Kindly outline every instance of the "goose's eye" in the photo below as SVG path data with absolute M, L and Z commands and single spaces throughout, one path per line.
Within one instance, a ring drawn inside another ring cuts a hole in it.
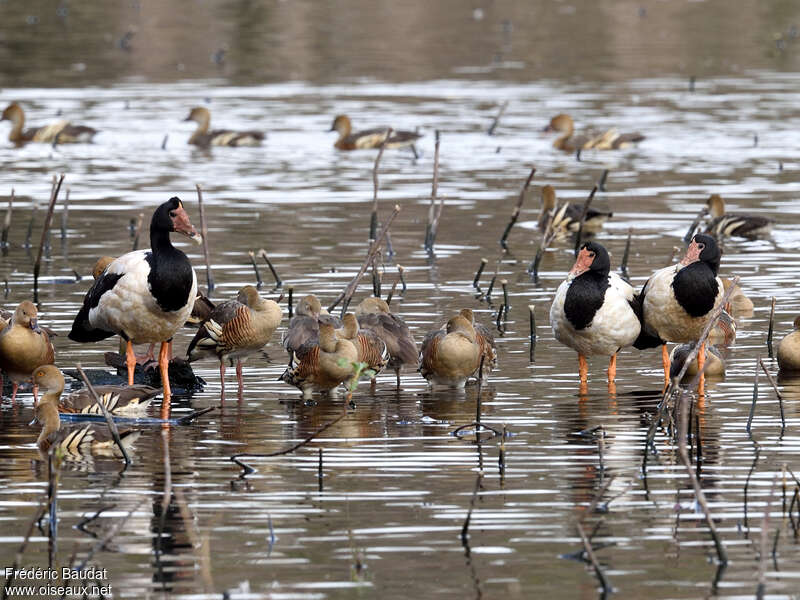
M 590 252 L 589 255 L 590 258 L 594 258 L 595 257 L 595 253 L 594 252 Z
M 175 218 L 176 214 L 175 211 L 170 211 L 169 215 L 171 218 Z
M 699 242 L 698 247 L 701 251 L 705 248 L 705 245 L 701 243 L 700 244 Z

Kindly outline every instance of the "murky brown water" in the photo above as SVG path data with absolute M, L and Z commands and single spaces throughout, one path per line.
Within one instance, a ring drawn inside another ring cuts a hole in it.
M 770 500 L 769 545 L 780 530 L 775 556 L 765 562 L 768 593 L 795 599 L 800 588 L 796 538 L 782 510 L 782 466 L 800 472 L 800 382 L 783 381 L 788 427 L 781 437 L 777 402 L 763 380 L 751 438 L 745 430 L 756 358 L 764 355 L 770 297 L 777 297 L 776 337 L 785 334 L 797 312 L 798 238 L 797 60 L 799 44 L 777 49 L 772 33 L 789 31 L 800 9 L 788 3 L 641 3 L 554 3 L 528 9 L 502 2 L 468 8 L 451 2 L 400 8 L 346 3 L 334 11 L 313 3 L 177 3 L 168 11 L 155 4 L 122 3 L 106 12 L 69 3 L 66 18 L 54 16 L 51 4 L 3 2 L 0 103 L 23 101 L 31 124 L 51 120 L 61 111 L 101 130 L 94 145 L 14 148 L 0 141 L 0 203 L 13 186 L 17 193 L 10 251 L 0 259 L 0 277 L 8 280 L 7 308 L 30 296 L 34 253 L 24 248 L 32 197 L 40 202 L 33 238 L 37 241 L 52 173 L 66 172 L 70 193 L 69 230 L 63 243 L 56 229 L 41 291 L 42 321 L 65 334 L 55 340 L 59 367 L 99 366 L 113 342 L 81 347 L 65 338 L 97 256 L 130 250 L 129 221 L 177 193 L 197 224 L 194 183 L 204 186 L 217 301 L 254 279 L 247 252 L 264 247 L 296 297 L 314 291 L 329 302 L 353 276 L 366 251 L 372 189 L 370 152 L 338 154 L 327 130 L 334 113 L 348 113 L 365 126 L 387 123 L 424 132 L 419 161 L 404 151 L 387 152 L 381 164 L 380 215 L 387 218 L 396 202 L 403 208 L 391 230 L 395 257 L 385 265 L 384 290 L 392 284 L 398 263 L 405 266 L 410 289 L 392 305 L 420 337 L 449 313 L 470 306 L 486 324 L 493 322 L 502 297 L 497 287 L 490 306 L 476 299 L 471 281 L 482 256 L 490 260 L 483 287 L 495 269 L 508 280 L 512 310 L 498 343 L 500 368 L 481 392 L 485 423 L 509 429 L 504 477 L 498 472 L 498 440 L 479 444 L 454 438 L 450 431 L 473 420 L 478 391 L 430 393 L 419 375 L 408 373 L 398 393 L 389 374 L 381 377 L 375 394 L 362 384 L 346 417 L 296 454 L 252 461 L 258 472 L 246 476 L 228 457 L 239 452 L 273 452 L 301 439 L 341 413 L 341 400 L 304 406 L 298 393 L 276 380 L 285 366 L 278 333 L 267 348 L 272 361 L 253 359 L 246 368 L 244 400 L 231 400 L 193 426 L 144 429 L 130 470 L 106 459 L 62 474 L 58 564 L 82 556 L 133 508 L 134 513 L 92 563 L 106 568 L 119 598 L 228 592 L 240 598 L 461 597 L 561 598 L 596 597 L 599 587 L 590 567 L 570 557 L 582 549 L 574 524 L 610 476 L 607 511 L 589 518 L 597 555 L 620 598 L 752 597 L 756 589 L 764 508 Z M 591 361 L 589 395 L 578 396 L 576 356 L 554 341 L 546 318 L 553 293 L 573 261 L 570 241 L 546 252 L 538 285 L 524 272 L 537 247 L 538 193 L 527 202 L 505 256 L 497 243 L 530 166 L 538 167 L 534 185 L 554 184 L 561 198 L 583 199 L 604 168 L 610 169 L 608 191 L 594 201 L 615 214 L 599 238 L 619 265 L 628 229 L 633 228 L 632 276 L 637 285 L 667 260 L 710 191 L 721 193 L 733 210 L 757 210 L 778 220 L 770 241 L 727 241 L 721 272 L 740 276 L 757 309 L 741 324 L 725 380 L 708 382 L 706 401 L 696 407 L 702 436 L 701 480 L 732 561 L 715 588 L 714 548 L 674 448 L 661 432 L 645 478 L 640 470 L 645 437 L 661 388 L 658 352 L 625 351 L 620 358 L 616 396 L 607 393 L 602 361 Z M 46 469 L 36 462 L 31 395 L 0 409 L 0 566 L 10 565 L 46 484 Z M 558 111 L 570 111 L 580 125 L 642 130 L 648 138 L 638 149 L 616 154 L 559 155 L 539 130 Z M 208 104 L 216 126 L 265 129 L 269 136 L 263 148 L 193 150 L 185 144 L 192 127 L 180 122 L 192 105 Z M 200 559 L 173 500 L 157 556 L 167 443 L 173 484 L 186 494 L 200 539 L 208 539 L 212 580 L 204 584 Z M 440 192 L 448 198 L 433 261 L 422 250 L 436 128 L 442 130 Z M 209 385 L 175 410 L 218 405 L 219 379 L 215 363 L 198 365 Z M 459 537 L 479 468 L 485 475 L 473 511 L 468 558 Z M 22 564 L 47 565 L 47 538 L 37 529 Z M 539 339 L 534 364 L 528 360 L 528 304 L 535 304 Z M 575 434 L 602 424 L 606 433 L 602 470 L 596 441 Z M 510 102 L 495 137 L 484 134 L 500 103 Z M 230 48 L 221 67 L 208 59 L 224 43 Z M 185 246 L 204 282 L 201 251 Z M 114 44 L 134 26 L 130 53 Z M 184 349 L 194 331 L 184 330 L 175 341 Z M 688 75 L 699 75 L 695 93 L 688 93 Z M 103 508 L 101 515 L 82 529 L 76 525 Z M 323 481 L 318 478 L 318 449 L 323 448 Z M 370 292 L 366 277 L 357 298 Z

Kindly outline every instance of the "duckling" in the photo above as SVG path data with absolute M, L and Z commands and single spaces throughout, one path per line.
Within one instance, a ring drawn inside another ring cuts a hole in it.
M 766 236 L 770 233 L 773 223 L 771 219 L 759 215 L 745 214 L 734 214 L 726 213 L 724 201 L 719 194 L 712 194 L 706 202 L 712 219 L 708 224 L 706 231 L 719 238 L 730 236 L 735 236 L 753 239 Z
M 381 127 L 352 133 L 352 127 L 350 119 L 345 115 L 337 115 L 334 120 L 330 130 L 340 134 L 334 145 L 336 149 L 343 150 L 368 149 L 379 148 L 383 143 L 389 127 Z M 413 132 L 392 130 L 391 136 L 386 141 L 384 148 L 392 148 L 411 147 L 416 156 L 415 142 L 423 136 Z
M 60 120 L 42 127 L 23 130 L 25 121 L 24 111 L 18 103 L 12 101 L 3 112 L 0 121 L 7 120 L 11 121 L 12 127 L 8 140 L 18 145 L 28 142 L 54 143 L 89 143 L 98 131 L 90 127 L 79 125 L 72 125 L 68 120 Z
M 203 107 L 193 107 L 184 121 L 194 121 L 199 125 L 189 139 L 187 143 L 205 148 L 211 146 L 260 146 L 265 137 L 264 133 L 252 130 L 239 132 L 230 130 L 215 130 L 209 131 L 211 115 L 209 110 Z
M 724 377 L 726 368 L 726 362 L 722 352 L 716 345 L 710 344 L 706 344 L 705 368 L 704 375 L 714 378 Z M 670 378 L 676 377 L 680 372 L 689 354 L 693 349 L 695 344 L 693 342 L 678 345 L 674 347 L 670 355 Z M 695 376 L 699 373 L 697 355 L 688 367 L 685 375 L 691 377 Z
M 604 150 L 625 148 L 646 138 L 641 133 L 619 134 L 615 128 L 610 129 L 602 134 L 592 136 L 586 135 L 574 136 L 574 122 L 571 116 L 565 113 L 560 113 L 552 118 L 549 123 L 544 129 L 545 132 L 557 132 L 562 134 L 553 143 L 554 148 L 567 152 L 573 152 L 586 149 L 597 149 Z
M 542 200 L 542 206 L 538 222 L 539 229 L 544 231 L 550 218 L 552 217 L 552 229 L 557 233 L 577 232 L 580 225 L 580 219 L 583 212 L 583 206 L 566 202 L 556 210 L 557 203 L 555 189 L 550 185 L 544 185 L 541 190 Z M 584 222 L 584 232 L 593 233 L 599 232 L 607 220 L 612 217 L 614 213 L 599 211 L 589 207 Z
M 477 342 L 475 329 L 465 317 L 459 314 L 448 321 L 445 330 L 438 329 L 427 334 L 423 341 L 420 356 L 420 374 L 434 386 L 438 385 L 454 388 L 463 388 L 468 378 L 480 368 L 481 348 Z
M 108 411 L 114 415 L 137 416 L 143 415 L 155 397 L 161 393 L 161 389 L 139 384 L 130 386 L 118 386 L 112 385 L 94 386 L 94 390 Z M 86 388 L 70 393 L 66 398 L 61 397 L 58 402 L 58 412 L 63 413 L 103 414 Z
M 403 366 L 412 364 L 416 366 L 418 358 L 418 350 L 414 339 L 407 324 L 398 316 L 390 312 L 389 306 L 384 299 L 373 297 L 367 297 L 356 308 L 355 312 L 359 326 L 362 330 L 373 331 L 386 345 L 390 358 L 387 366 L 395 371 L 398 389 L 400 385 L 400 371 Z
M 305 400 L 310 399 L 313 391 L 330 392 L 342 383 L 351 379 L 354 375 L 353 363 L 358 362 L 358 351 L 352 342 L 337 337 L 333 324 L 329 323 L 319 324 L 318 339 L 309 340 L 293 353 L 291 363 L 279 379 L 301 390 Z
M 473 310 L 466 308 L 461 310 L 459 314 L 467 320 L 473 326 L 476 336 L 476 341 L 480 348 L 480 355 L 483 360 L 483 368 L 481 376 L 485 380 L 491 372 L 497 365 L 497 356 L 495 340 L 489 328 L 481 323 L 475 321 Z
M 800 316 L 795 318 L 793 325 L 794 328 L 792 332 L 785 336 L 781 341 L 778 347 L 777 357 L 780 371 L 783 373 L 788 372 L 796 373 L 800 371 Z
M 38 326 L 38 313 L 35 305 L 29 301 L 24 301 L 17 306 L 9 325 L 0 332 L 0 367 L 7 373 L 13 384 L 12 403 L 15 399 L 20 382 L 30 381 L 33 369 L 37 366 L 54 363 L 54 350 L 48 335 Z M 34 383 L 33 393 L 35 402 L 37 401 L 37 389 Z
M 316 340 L 320 323 L 330 323 L 336 328 L 341 328 L 342 324 L 341 320 L 329 314 L 321 305 L 320 301 L 313 293 L 302 298 L 298 303 L 295 310 L 295 316 L 290 320 L 287 330 L 283 333 L 282 344 L 291 358 L 292 354 L 301 348 L 306 342 Z
M 389 358 L 387 347 L 383 340 L 372 331 L 360 330 L 358 321 L 354 313 L 346 313 L 342 318 L 343 327 L 336 332 L 339 337 L 351 341 L 356 347 L 358 354 L 358 361 L 367 364 L 369 369 L 374 371 L 371 383 L 375 383 L 375 377 L 381 372 L 388 362 Z
M 37 446 L 42 454 L 46 454 L 56 444 L 64 453 L 67 459 L 76 459 L 87 454 L 96 454 L 116 456 L 122 456 L 105 424 L 88 424 L 78 428 L 62 429 L 58 410 L 59 400 L 64 388 L 64 378 L 59 369 L 53 365 L 43 365 L 33 370 L 29 375 L 33 380 L 35 386 L 40 387 L 43 393 L 42 399 L 36 409 L 36 419 L 43 427 L 37 439 Z M 121 442 L 126 448 L 130 448 L 139 436 L 141 432 L 132 430 L 119 430 Z
M 214 355 L 218 358 L 220 364 L 221 394 L 224 399 L 224 380 L 227 361 L 232 367 L 235 361 L 240 396 L 243 388 L 242 363 L 251 355 L 259 351 L 269 340 L 280 323 L 283 311 L 276 302 L 261 297 L 255 287 L 248 285 L 241 288 L 235 300 L 226 301 L 216 306 L 207 320 L 203 322 L 188 348 L 187 355 L 189 362 Z

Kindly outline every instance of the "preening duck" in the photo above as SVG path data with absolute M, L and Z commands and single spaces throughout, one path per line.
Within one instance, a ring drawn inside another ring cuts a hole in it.
M 385 342 L 374 332 L 367 330 L 360 330 L 358 321 L 354 313 L 347 313 L 343 316 L 341 329 L 337 331 L 337 336 L 350 341 L 355 345 L 358 356 L 358 361 L 366 364 L 368 369 L 374 372 L 372 379 L 373 383 L 376 377 L 388 363 L 389 355 Z
M 309 294 L 301 299 L 296 306 L 295 313 L 282 337 L 282 345 L 291 358 L 292 354 L 297 351 L 307 342 L 316 340 L 320 323 L 330 323 L 336 328 L 341 328 L 342 324 L 341 320 L 329 314 L 322 306 L 318 298 L 313 294 Z
M 190 136 L 188 143 L 199 147 L 220 146 L 260 146 L 265 136 L 263 132 L 255 131 L 209 130 L 211 116 L 209 110 L 204 107 L 194 107 L 184 121 L 194 121 L 198 125 L 194 133 Z
M 24 301 L 17 306 L 9 324 L 0 333 L 0 367 L 5 371 L 12 382 L 12 402 L 15 400 L 19 384 L 31 380 L 31 374 L 36 366 L 54 363 L 54 350 L 47 333 L 38 325 L 38 312 L 35 305 L 29 301 Z M 37 388 L 34 382 L 33 392 L 35 403 L 37 400 Z M 0 379 L 0 389 L 2 389 L 2 379 Z
M 612 385 L 615 379 L 617 354 L 620 349 L 634 344 L 640 334 L 641 324 L 636 311 L 637 298 L 634 289 L 616 274 L 610 272 L 610 259 L 605 247 L 595 242 L 582 244 L 574 265 L 557 290 L 550 311 L 550 322 L 556 339 L 578 353 L 580 381 L 583 387 L 587 384 L 588 370 L 587 357 L 598 355 L 609 357 L 608 382 Z
M 662 347 L 662 358 L 665 380 L 669 381 L 669 356 L 665 342 L 693 343 L 699 339 L 714 309 L 719 303 L 724 293 L 723 283 L 717 275 L 722 255 L 713 237 L 703 234 L 695 234 L 684 257 L 678 264 L 666 267 L 653 274 L 643 287 L 641 295 L 643 329 L 652 342 L 635 346 L 640 348 L 653 347 L 659 343 Z M 704 344 L 698 352 L 698 367 L 703 368 L 705 357 Z
M 188 257 L 170 242 L 169 232 L 176 232 L 201 242 L 201 237 L 192 225 L 180 199 L 175 196 L 155 209 L 150 226 L 151 250 L 134 251 L 121 256 L 108 265 L 85 296 L 83 306 L 74 320 L 69 338 L 82 343 L 99 341 L 117 334 L 126 339 L 126 362 L 128 370 L 128 383 L 132 384 L 136 361 L 132 344 L 160 342 L 159 363 L 164 393 L 163 415 L 169 412 L 170 387 L 168 373 L 169 352 L 172 336 L 186 321 L 191 313 L 197 290 L 196 276 Z
M 418 350 L 414 339 L 407 324 L 398 316 L 391 312 L 387 303 L 383 299 L 374 297 L 367 297 L 356 308 L 355 312 L 360 329 L 375 333 L 386 345 L 390 358 L 387 366 L 395 371 L 398 389 L 400 385 L 400 370 L 405 365 L 416 365 L 418 358 Z
M 556 192 L 552 185 L 544 185 L 541 190 L 542 206 L 538 221 L 539 229 L 544 231 L 552 217 L 552 229 L 557 233 L 577 232 L 580 225 L 580 219 L 583 212 L 582 205 L 566 202 L 561 206 L 557 208 Z M 584 232 L 595 233 L 599 232 L 607 220 L 614 214 L 596 210 L 590 207 L 587 212 L 584 222 Z
M 414 145 L 422 136 L 414 132 L 392 130 L 391 136 L 386 140 L 386 137 L 389 127 L 383 127 L 360 131 L 353 133 L 350 118 L 345 115 L 337 115 L 333 121 L 330 131 L 335 131 L 340 135 L 334 145 L 339 150 L 373 149 L 378 148 L 385 142 L 385 148 L 394 148 L 411 147 L 416 155 Z
M 220 362 L 221 394 L 224 399 L 224 380 L 226 364 L 235 365 L 240 396 L 243 388 L 242 363 L 251 355 L 261 350 L 270 339 L 280 323 L 283 311 L 276 302 L 261 297 L 255 287 L 249 285 L 241 288 L 236 299 L 220 303 L 211 312 L 208 318 L 203 322 L 188 348 L 187 357 L 190 362 L 210 356 L 215 356 Z
M 24 111 L 19 104 L 13 102 L 4 109 L 0 121 L 7 120 L 11 121 L 12 125 L 8 140 L 16 144 L 22 144 L 27 142 L 56 143 L 89 143 L 98 131 L 90 127 L 79 125 L 72 125 L 68 120 L 60 120 L 48 125 L 36 128 L 24 129 L 25 119 Z
M 438 329 L 427 334 L 422 343 L 420 355 L 420 374 L 434 386 L 441 386 L 455 388 L 463 388 L 467 380 L 480 368 L 481 348 L 477 342 L 475 329 L 468 319 L 460 314 L 448 320 L 445 329 Z
M 36 420 L 43 426 L 36 442 L 41 453 L 46 454 L 55 444 L 61 449 L 67 459 L 78 459 L 85 455 L 94 454 L 122 456 L 110 434 L 107 425 L 94 423 L 75 427 L 62 429 L 58 410 L 59 400 L 64 388 L 64 379 L 59 369 L 52 365 L 42 365 L 31 372 L 34 384 L 42 390 L 43 396 L 36 409 Z M 128 449 L 140 435 L 140 431 L 119 429 L 121 443 Z
M 705 364 L 704 375 L 717 378 L 725 376 L 726 363 L 724 355 L 720 348 L 710 343 L 706 348 Z M 694 349 L 695 343 L 686 343 L 675 346 L 670 354 L 670 378 L 678 376 L 690 352 Z M 698 366 L 698 360 L 696 356 L 687 369 L 685 376 L 692 377 L 696 376 L 699 371 Z
M 734 236 L 743 237 L 751 239 L 766 236 L 770 233 L 773 223 L 771 219 L 759 215 L 726 213 L 724 201 L 719 194 L 713 194 L 708 198 L 707 205 L 712 220 L 708 223 L 707 232 L 718 238 Z
M 461 310 L 459 314 L 467 320 L 473 327 L 475 331 L 475 338 L 480 350 L 480 359 L 483 363 L 483 367 L 481 377 L 485 380 L 491 372 L 497 365 L 497 355 L 495 339 L 490 329 L 483 324 L 476 321 L 472 309 L 466 308 Z M 478 376 L 477 371 L 475 376 Z
M 778 347 L 777 357 L 779 366 L 781 372 L 796 373 L 800 372 L 800 316 L 795 318 L 793 325 L 795 329 L 782 339 Z
M 620 134 L 614 127 L 598 135 L 574 135 L 574 122 L 571 116 L 565 113 L 560 113 L 552 118 L 549 123 L 543 130 L 548 133 L 555 132 L 562 134 L 553 142 L 554 148 L 568 152 L 574 152 L 578 150 L 594 149 L 605 150 L 626 148 L 646 138 L 639 133 Z

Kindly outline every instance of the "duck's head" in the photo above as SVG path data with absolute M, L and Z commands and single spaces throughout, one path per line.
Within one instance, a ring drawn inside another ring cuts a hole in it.
M 321 303 L 315 295 L 311 294 L 302 298 L 298 303 L 296 308 L 296 312 L 298 315 L 318 318 L 322 311 Z
M 388 314 L 390 311 L 389 306 L 384 299 L 374 297 L 368 297 L 361 301 L 356 310 L 356 314 L 373 314 L 384 313 Z
M 237 301 L 251 308 L 256 308 L 263 300 L 255 287 L 250 285 L 246 285 L 239 290 L 237 297 Z
M 203 107 L 193 107 L 188 115 L 183 121 L 193 121 L 199 124 L 207 124 L 210 120 L 210 112 L 207 108 Z
M 348 116 L 344 115 L 339 115 L 335 117 L 335 118 L 329 131 L 335 131 L 344 136 L 349 135 L 352 127 L 351 122 Z
M 794 329 L 800 331 L 800 316 L 796 317 L 793 323 Z
M 188 237 L 193 240 L 198 244 L 202 244 L 202 236 L 194 227 L 191 223 L 181 201 L 178 197 L 173 197 L 158 207 L 153 215 L 151 223 L 151 234 L 155 231 L 177 232 Z
M 107 256 L 101 256 L 97 261 L 94 266 L 92 270 L 92 275 L 95 280 L 99 278 L 111 262 L 115 260 L 113 257 Z
M 43 395 L 54 394 L 59 394 L 63 391 L 65 384 L 64 378 L 60 370 L 54 365 L 42 365 L 33 370 L 32 376 L 33 384 L 39 388 Z
M 461 310 L 459 314 L 466 319 L 469 323 L 474 325 L 474 314 L 472 310 L 473 309 L 465 308 Z
M 712 194 L 707 201 L 707 205 L 710 215 L 714 218 L 718 218 L 724 215 L 725 211 L 725 207 L 724 202 L 722 198 L 719 194 Z
M 446 334 L 456 333 L 462 335 L 471 341 L 475 342 L 475 331 L 473 325 L 463 316 L 460 314 L 448 320 L 446 327 Z
M 15 102 L 11 102 L 4 110 L 1 117 L 0 116 L 0 121 L 4 120 L 8 120 L 15 123 L 19 121 L 24 119 L 24 113 L 22 108 Z
M 13 323 L 29 328 L 37 333 L 41 331 L 38 325 L 38 312 L 35 305 L 30 301 L 24 301 L 18 305 L 14 313 L 13 319 Z
M 711 236 L 704 234 L 696 234 L 692 239 L 684 257 L 681 261 L 682 265 L 687 266 L 695 262 L 702 262 L 708 265 L 716 276 L 720 265 L 721 257 L 721 252 L 715 239 Z
M 552 118 L 549 123 L 544 129 L 544 131 L 550 133 L 550 132 L 571 133 L 574 129 L 574 122 L 570 115 L 564 113 L 560 113 Z
M 342 337 L 349 340 L 353 340 L 358 335 L 359 327 L 357 319 L 354 313 L 348 312 L 342 318 L 343 327 L 339 330 Z
M 542 210 L 548 212 L 554 210 L 556 205 L 556 195 L 554 187 L 551 185 L 546 185 L 541 188 L 542 206 Z
M 587 242 L 582 245 L 572 269 L 568 272 L 571 277 L 577 277 L 585 273 L 590 271 L 599 275 L 607 276 L 610 270 L 610 260 L 608 252 L 601 244 L 594 242 Z

